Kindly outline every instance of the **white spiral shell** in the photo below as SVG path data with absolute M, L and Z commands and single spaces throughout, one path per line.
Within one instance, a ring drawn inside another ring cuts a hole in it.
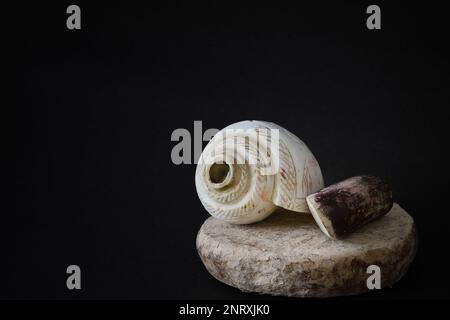
M 247 224 L 259 221 L 270 215 L 278 206 L 290 210 L 300 212 L 309 212 L 306 200 L 306 196 L 323 188 L 324 184 L 320 168 L 314 156 L 304 143 L 297 137 L 285 129 L 273 123 L 261 121 L 243 121 L 231 125 L 223 129 L 208 143 L 200 157 L 196 170 L 195 182 L 198 195 L 206 210 L 214 217 L 235 224 Z

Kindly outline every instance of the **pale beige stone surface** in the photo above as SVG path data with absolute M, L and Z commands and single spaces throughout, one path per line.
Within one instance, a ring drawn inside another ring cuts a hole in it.
M 368 266 L 374 264 L 381 268 L 381 287 L 391 286 L 403 276 L 414 257 L 416 250 L 416 232 L 413 219 L 398 204 L 394 204 L 393 208 L 386 216 L 363 227 L 356 232 L 341 240 L 331 240 L 323 234 L 311 216 L 307 214 L 288 212 L 278 212 L 261 222 L 249 225 L 234 225 L 209 217 L 202 226 L 197 237 L 197 250 L 207 270 L 218 280 L 244 291 L 275 295 L 305 297 L 324 297 L 356 294 L 368 291 L 366 283 Z

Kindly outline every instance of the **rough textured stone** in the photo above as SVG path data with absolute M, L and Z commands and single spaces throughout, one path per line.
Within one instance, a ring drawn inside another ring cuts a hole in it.
M 244 291 L 275 295 L 305 297 L 324 297 L 356 294 L 368 291 L 366 283 L 368 277 L 367 266 L 375 264 L 381 268 L 381 287 L 388 287 L 401 278 L 406 271 L 416 252 L 416 233 L 413 219 L 395 203 L 393 207 L 386 216 L 363 227 L 346 238 L 339 240 L 331 240 L 324 235 L 310 215 L 283 211 L 274 214 L 264 221 L 249 225 L 234 225 L 209 217 L 202 226 L 197 237 L 197 250 L 208 271 L 218 280 Z

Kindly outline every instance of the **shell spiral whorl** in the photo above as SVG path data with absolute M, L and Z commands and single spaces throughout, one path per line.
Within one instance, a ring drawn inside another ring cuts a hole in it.
M 307 212 L 305 197 L 323 187 L 323 181 L 319 166 L 309 150 L 298 138 L 286 130 L 272 123 L 257 121 L 242 121 L 227 127 L 220 131 L 205 147 L 197 165 L 195 181 L 198 195 L 206 210 L 214 217 L 235 224 L 248 224 L 262 220 L 268 216 L 279 206 L 290 210 Z M 272 129 L 278 130 L 276 149 L 272 148 Z M 275 167 L 276 171 L 270 172 Z

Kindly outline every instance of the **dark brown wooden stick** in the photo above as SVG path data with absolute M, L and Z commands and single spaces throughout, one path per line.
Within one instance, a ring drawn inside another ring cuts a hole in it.
M 326 235 L 333 239 L 342 237 L 356 230 L 362 226 L 384 215 L 389 212 L 393 205 L 392 192 L 387 183 L 377 177 L 371 176 L 356 176 L 325 188 L 318 192 L 307 197 L 307 202 L 310 210 L 321 229 Z

